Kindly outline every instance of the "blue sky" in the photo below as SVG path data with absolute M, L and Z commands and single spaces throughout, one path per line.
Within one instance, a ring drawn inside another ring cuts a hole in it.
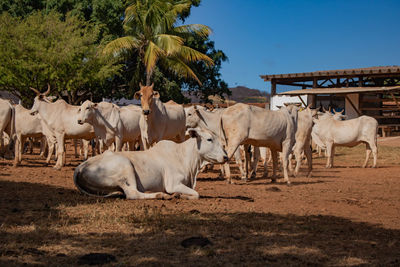
M 216 48 L 224 51 L 229 58 L 229 62 L 223 63 L 221 72 L 224 80 L 232 87 L 239 85 L 269 91 L 270 84 L 263 81 L 258 75 L 263 74 L 274 74 L 350 68 L 392 65 L 400 65 L 400 0 L 383 0 L 379 1 L 365 0 L 312 0 L 306 1 L 290 0 L 202 0 L 201 6 L 192 9 L 191 15 L 184 23 L 200 23 L 210 26 L 213 31 L 211 38 L 215 43 Z

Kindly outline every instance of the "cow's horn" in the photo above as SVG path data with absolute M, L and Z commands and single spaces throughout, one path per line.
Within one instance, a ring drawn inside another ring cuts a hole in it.
M 343 108 L 340 112 L 342 115 L 344 111 L 344 110 Z
M 50 93 L 50 89 L 51 89 L 50 85 L 48 83 L 48 87 L 47 91 L 42 95 L 46 96 Z
M 40 92 L 36 89 L 32 87 L 29 88 L 33 91 L 38 95 L 40 95 Z

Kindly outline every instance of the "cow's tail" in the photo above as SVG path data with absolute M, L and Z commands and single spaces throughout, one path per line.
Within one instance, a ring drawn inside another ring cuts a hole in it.
M 15 121 L 16 123 L 15 118 L 16 114 L 14 106 L 10 103 L 9 102 L 11 109 L 11 115 L 12 113 L 11 119 L 10 134 L 10 138 L 13 138 L 15 134 Z
M 86 166 L 86 162 L 84 162 L 77 167 L 74 172 L 74 183 L 80 192 L 89 196 L 96 197 L 106 198 L 111 197 L 120 197 L 124 195 L 123 193 L 118 191 L 116 192 L 108 193 L 108 194 L 100 192 L 93 190 L 86 186 L 82 183 L 82 171 Z

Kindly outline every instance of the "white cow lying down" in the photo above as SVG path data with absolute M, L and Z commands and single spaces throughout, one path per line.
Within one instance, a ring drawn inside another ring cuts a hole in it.
M 219 140 L 211 131 L 196 128 L 188 130 L 191 138 L 180 144 L 166 140 L 161 141 L 148 150 L 144 151 L 122 152 L 116 152 L 106 151 L 105 153 L 89 159 L 78 166 L 74 173 L 74 180 L 75 184 L 80 191 L 88 195 L 105 197 L 110 196 L 119 191 L 124 193 L 127 199 L 137 199 L 168 198 L 170 194 L 177 193 L 188 199 L 199 199 L 199 194 L 194 190 L 196 183 L 196 178 L 199 170 L 206 161 L 214 163 L 225 163 L 228 159 L 227 154 Z M 146 193 L 147 191 L 155 193 Z

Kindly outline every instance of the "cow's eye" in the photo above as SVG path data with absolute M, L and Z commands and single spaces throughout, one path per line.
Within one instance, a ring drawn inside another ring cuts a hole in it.
M 88 107 L 85 109 L 88 110 L 90 108 Z
M 82 110 L 79 108 L 78 111 L 79 112 Z
M 188 116 L 191 116 L 193 114 L 189 113 L 188 112 Z
M 209 142 L 212 142 L 212 139 L 210 138 L 206 140 Z

